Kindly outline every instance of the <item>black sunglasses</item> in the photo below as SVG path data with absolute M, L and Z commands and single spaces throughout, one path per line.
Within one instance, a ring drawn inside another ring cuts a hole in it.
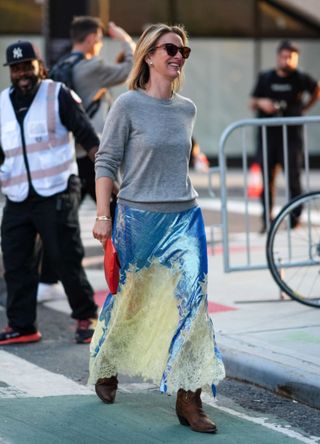
M 152 49 L 162 48 L 166 50 L 167 54 L 170 56 L 175 56 L 177 53 L 179 51 L 184 59 L 186 59 L 189 57 L 191 50 L 191 48 L 184 46 L 178 47 L 177 45 L 170 43 L 166 43 L 161 45 L 153 47 Z

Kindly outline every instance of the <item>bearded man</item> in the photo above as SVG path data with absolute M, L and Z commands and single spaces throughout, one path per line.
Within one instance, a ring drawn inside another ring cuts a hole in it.
M 36 240 L 39 236 L 62 283 L 72 311 L 71 315 L 77 322 L 75 340 L 79 343 L 90 343 L 97 314 L 97 307 L 93 299 L 93 291 L 82 265 L 84 250 L 80 237 L 78 210 L 80 198 L 80 181 L 78 177 L 73 136 L 86 150 L 93 160 L 99 141 L 82 107 L 80 99 L 60 83 L 46 79 L 46 71 L 37 48 L 30 41 L 19 41 L 7 47 L 5 66 L 9 66 L 12 85 L 0 94 L 0 147 L 3 154 L 3 162 L 0 169 L 0 180 L 2 191 L 6 198 L 1 227 L 1 243 L 7 291 L 7 311 L 8 325 L 0 334 L 0 345 L 35 342 L 42 338 L 36 324 L 37 290 L 39 279 L 38 263 L 36 251 Z

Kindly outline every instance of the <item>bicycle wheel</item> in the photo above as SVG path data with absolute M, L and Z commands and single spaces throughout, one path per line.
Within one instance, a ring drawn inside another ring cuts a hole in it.
M 280 212 L 272 223 L 267 238 L 266 252 L 269 269 L 275 281 L 282 290 L 293 299 L 303 304 L 314 307 L 320 308 L 320 191 L 303 194 L 290 201 Z M 297 216 L 300 212 L 299 223 L 297 223 Z

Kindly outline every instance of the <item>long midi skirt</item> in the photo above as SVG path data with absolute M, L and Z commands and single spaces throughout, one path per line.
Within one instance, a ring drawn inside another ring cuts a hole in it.
M 215 394 L 215 387 L 225 376 L 224 366 L 215 339 L 212 321 L 208 314 L 207 299 L 207 254 L 206 239 L 202 215 L 199 207 L 180 212 L 164 213 L 142 210 L 119 204 L 117 208 L 116 224 L 114 228 L 113 239 L 120 261 L 121 266 L 119 287 L 116 295 L 108 294 L 100 313 L 97 325 L 90 347 L 90 370 L 89 383 L 94 384 L 100 378 L 106 378 L 119 373 L 135 377 L 157 384 L 162 392 L 175 393 L 181 388 L 194 391 L 199 388 Z

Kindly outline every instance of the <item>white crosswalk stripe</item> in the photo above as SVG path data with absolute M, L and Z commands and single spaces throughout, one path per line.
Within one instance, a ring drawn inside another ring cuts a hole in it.
M 79 214 L 80 225 L 81 231 L 81 237 L 84 247 L 96 247 L 100 245 L 98 241 L 93 238 L 92 231 L 96 214 L 96 207 L 94 201 L 90 198 L 86 197 L 80 207 Z
M 81 395 L 89 395 L 93 394 L 93 387 L 80 384 L 65 376 L 47 370 L 13 354 L 4 350 L 0 350 L 0 398 L 27 398 L 34 397 L 38 398 L 52 396 Z M 146 390 L 159 390 L 155 384 L 143 383 L 128 383 L 119 385 L 119 391 L 130 393 Z
M 62 375 L 51 372 L 29 362 L 6 351 L 0 350 L 0 379 L 1 383 L 0 392 L 0 398 L 35 397 L 54 396 L 91 394 L 92 392 L 88 387 L 81 385 Z

